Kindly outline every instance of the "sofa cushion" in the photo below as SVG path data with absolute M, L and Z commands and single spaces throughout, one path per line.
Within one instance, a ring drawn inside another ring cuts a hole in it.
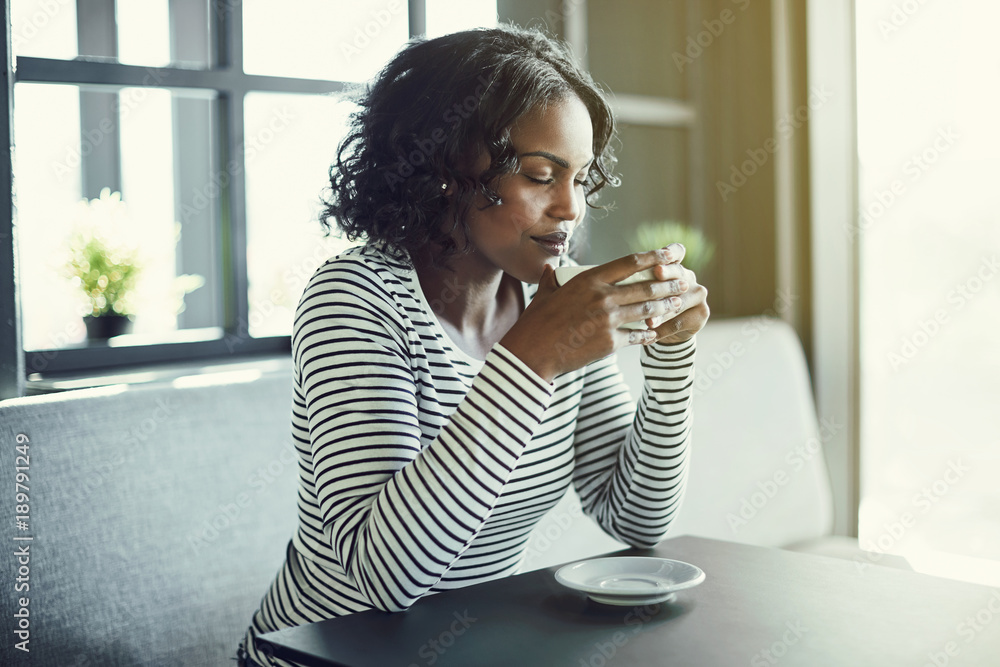
M 291 376 L 287 369 L 271 373 L 248 371 L 209 386 L 192 386 L 214 381 L 212 375 L 179 382 L 80 390 L 0 402 L 0 432 L 5 488 L 14 489 L 16 435 L 21 433 L 29 439 L 29 531 L 16 530 L 13 502 L 0 503 L 5 545 L 29 546 L 30 589 L 18 594 L 28 598 L 30 653 L 21 653 L 8 638 L 0 649 L 3 665 L 227 665 L 263 594 L 280 565 L 295 524 L 296 457 L 290 440 Z M 0 563 L 4 581 L 14 581 L 18 564 L 9 556 Z M 4 595 L 2 614 L 9 620 L 19 607 L 13 595 Z M 15 542 L 13 538 L 31 535 L 32 541 Z

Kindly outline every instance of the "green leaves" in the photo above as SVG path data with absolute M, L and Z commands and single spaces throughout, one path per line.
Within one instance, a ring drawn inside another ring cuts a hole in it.
M 630 240 L 631 249 L 635 252 L 641 252 L 661 248 L 674 243 L 679 243 L 685 246 L 686 252 L 683 265 L 697 274 L 703 271 L 714 255 L 715 245 L 698 230 L 676 221 L 663 221 L 661 222 L 647 222 L 640 225 Z
M 114 221 L 122 206 L 119 193 L 110 193 L 106 187 L 100 197 L 84 204 L 91 217 L 88 224 L 78 224 L 70 237 L 66 270 L 73 283 L 82 290 L 88 305 L 87 315 L 97 316 L 107 314 L 134 315 L 134 307 L 131 302 L 140 270 L 138 249 L 115 237 Z

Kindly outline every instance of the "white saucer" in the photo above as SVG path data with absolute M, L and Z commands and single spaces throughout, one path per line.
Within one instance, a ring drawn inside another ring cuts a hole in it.
M 663 602 L 673 599 L 675 592 L 698 585 L 705 580 L 705 574 L 699 567 L 680 561 L 660 558 L 623 556 L 592 559 L 564 566 L 555 573 L 556 580 L 564 586 L 587 593 L 592 600 L 606 604 L 625 606 Z

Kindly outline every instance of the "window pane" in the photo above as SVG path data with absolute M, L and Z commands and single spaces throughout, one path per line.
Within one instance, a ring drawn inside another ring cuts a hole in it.
M 11 13 L 11 43 L 13 54 L 17 56 L 45 57 L 63 59 L 72 59 L 78 55 L 77 38 L 77 21 L 76 2 L 69 0 L 12 0 L 10 5 Z
M 995 184 L 1000 177 L 1000 129 L 997 124 L 1000 95 L 995 84 L 1000 47 L 992 29 L 1000 20 L 1000 6 L 992 0 L 958 0 L 943 4 L 920 4 L 915 15 L 904 14 L 889 0 L 858 4 L 858 103 L 861 211 L 857 228 L 847 231 L 861 244 L 863 384 L 861 546 L 878 552 L 889 551 L 909 556 L 916 568 L 934 552 L 1000 560 L 1000 533 L 995 524 L 1000 511 L 1000 455 L 997 450 L 1000 361 L 996 335 L 1000 327 L 1000 216 L 1000 194 Z
M 123 89 L 116 95 L 114 111 L 81 132 L 80 99 L 93 92 L 73 86 L 17 84 L 15 91 L 17 221 L 25 350 L 36 350 L 88 345 L 83 316 L 110 300 L 90 302 L 70 269 L 75 231 L 109 238 L 106 251 L 99 259 L 135 254 L 140 274 L 123 307 L 135 317 L 131 333 L 111 340 L 114 345 L 179 341 L 178 329 L 219 326 L 222 311 L 217 299 L 220 285 L 214 227 L 216 202 L 205 199 L 196 217 L 190 213 L 194 207 L 180 208 L 193 195 L 178 191 L 175 176 L 186 164 L 188 171 L 209 173 L 210 141 L 184 141 L 175 146 L 174 136 L 197 138 L 199 130 L 189 121 L 197 117 L 207 134 L 211 100 L 182 98 L 167 91 L 142 88 Z M 190 234 L 211 256 L 187 256 L 180 225 L 185 215 L 197 222 Z M 196 295 L 208 295 L 209 305 L 200 307 L 201 319 L 186 323 L 178 311 Z M 46 357 L 28 354 L 29 372 L 45 371 Z M 194 105 L 179 133 L 173 130 L 183 104 Z M 221 329 L 203 329 L 185 338 L 220 337 Z M 182 292 L 203 280 L 205 284 L 185 298 Z M 92 192 L 89 204 L 83 198 L 84 188 Z M 100 198 L 97 193 L 106 186 L 109 191 Z M 201 277 L 178 278 L 186 274 L 196 274 Z
M 363 82 L 374 76 L 408 39 L 408 13 L 406 0 L 359 0 L 351 3 L 333 2 L 326 0 L 290 0 L 279 5 L 265 0 L 245 0 L 243 4 L 244 20 L 244 70 L 250 74 Z
M 80 57 L 137 65 L 158 67 L 173 63 L 181 66 L 204 67 L 209 61 L 208 0 L 86 0 L 85 11 L 77 13 L 77 2 L 70 0 L 13 0 L 11 7 L 12 21 L 12 46 L 14 55 L 63 59 Z M 182 26 L 175 33 L 171 39 L 171 25 Z
M 458 3 L 448 0 L 426 0 L 426 34 L 429 38 L 460 31 L 480 27 L 494 27 L 497 23 L 497 0 L 468 0 Z
M 167 0 L 116 0 L 116 10 L 118 41 L 118 59 L 120 63 L 151 66 L 165 66 L 171 62 L 169 28 L 170 24 Z
M 135 340 L 122 342 L 150 342 L 218 337 L 222 332 L 211 327 L 222 327 L 221 266 L 217 226 L 220 191 L 213 147 L 211 125 L 215 96 L 199 97 L 143 88 L 122 89 L 121 136 L 122 196 L 134 214 L 132 223 L 140 229 L 143 269 L 136 306 Z M 170 334 L 182 329 L 198 329 L 183 337 Z
M 51 349 L 84 342 L 85 332 L 80 314 L 81 300 L 68 283 L 60 261 L 81 196 L 80 145 L 80 90 L 74 86 L 16 84 L 14 92 L 15 161 L 14 169 L 23 337 L 25 349 Z M 46 358 L 27 356 L 28 371 L 43 371 L 48 364 Z
M 334 236 L 323 238 L 318 220 L 324 188 L 328 186 L 328 173 L 339 143 L 346 133 L 347 116 L 355 109 L 355 104 L 330 96 L 317 96 L 255 93 L 246 96 L 245 111 L 248 149 L 247 154 L 247 197 L 249 305 L 249 333 L 255 337 L 290 334 L 293 313 L 307 281 L 322 262 L 349 246 L 347 241 Z

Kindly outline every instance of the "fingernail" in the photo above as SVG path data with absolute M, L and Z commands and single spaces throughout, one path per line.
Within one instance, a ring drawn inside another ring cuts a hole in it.
M 679 309 L 682 304 L 682 300 L 677 297 L 671 297 L 669 300 L 671 307 L 675 309 Z
M 677 283 L 677 288 L 681 291 L 686 291 L 688 287 L 688 285 L 686 281 L 682 280 L 678 280 Z

